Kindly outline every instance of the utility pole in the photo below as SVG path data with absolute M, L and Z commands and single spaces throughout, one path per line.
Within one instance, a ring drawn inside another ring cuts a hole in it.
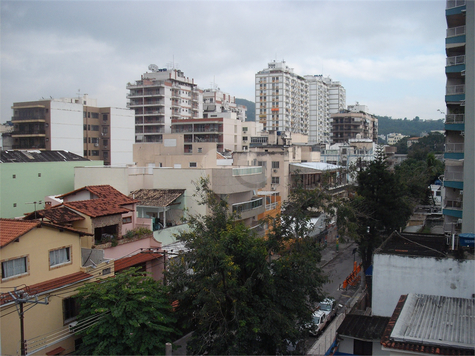
M 24 333 L 24 313 L 30 309 L 34 306 L 38 304 L 45 304 L 45 305 L 49 304 L 48 297 L 45 297 L 45 301 L 39 301 L 37 295 L 31 296 L 29 294 L 26 290 L 23 289 L 17 290 L 17 287 L 15 287 L 13 292 L 8 292 L 12 298 L 15 303 L 16 308 L 19 315 L 20 321 L 21 351 L 21 355 L 25 356 L 27 351 L 26 349 Z M 32 303 L 33 305 L 29 308 L 25 310 L 23 304 Z

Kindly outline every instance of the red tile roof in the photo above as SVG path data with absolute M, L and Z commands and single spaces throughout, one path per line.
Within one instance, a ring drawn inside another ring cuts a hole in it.
M 78 282 L 84 281 L 88 279 L 93 277 L 93 276 L 84 272 L 77 272 L 72 274 L 60 277 L 25 287 L 23 290 L 27 292 L 30 296 L 33 295 L 55 290 Z M 13 299 L 9 293 L 4 293 L 0 295 L 0 305 L 5 304 L 12 301 Z
M 81 191 L 87 191 L 92 194 L 92 198 L 88 200 L 76 201 L 65 201 L 64 206 L 68 207 L 93 218 L 102 216 L 127 213 L 132 210 L 122 207 L 125 205 L 135 204 L 140 201 L 131 198 L 123 194 L 111 186 L 109 185 L 98 185 L 96 186 L 86 186 L 68 193 L 59 196 L 56 198 L 64 198 L 75 194 Z
M 115 204 L 107 199 L 92 199 L 94 200 L 76 201 L 72 202 L 64 203 L 64 205 L 79 212 L 94 218 L 104 216 L 118 214 L 123 214 L 132 211 Z
M 120 205 L 137 203 L 138 201 L 127 196 L 123 194 L 111 186 L 109 185 L 97 185 L 93 186 L 86 186 L 56 197 L 59 198 L 63 198 L 72 195 L 76 194 L 78 192 L 85 190 L 91 193 L 96 196 L 96 199 L 107 199 L 112 202 Z
M 84 220 L 84 217 L 73 211 L 69 208 L 63 205 L 59 205 L 48 209 L 44 209 L 40 210 L 28 214 L 22 219 L 27 220 L 31 220 L 40 218 L 48 220 L 54 223 L 60 224 L 64 224 L 69 223 L 76 221 Z
M 0 219 L 0 247 L 3 247 L 10 243 L 34 228 L 40 226 L 40 221 L 28 221 L 12 219 Z
M 148 252 L 142 252 L 129 257 L 127 257 L 121 258 L 114 261 L 114 268 L 116 272 L 132 266 L 134 266 L 144 262 L 153 260 L 162 257 L 162 254 L 158 253 Z

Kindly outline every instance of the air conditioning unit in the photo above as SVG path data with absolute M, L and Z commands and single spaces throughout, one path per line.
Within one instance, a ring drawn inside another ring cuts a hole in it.
M 95 143 L 94 145 L 95 147 L 99 147 L 99 143 Z
M 276 173 L 278 172 L 277 169 L 274 169 L 273 172 Z
M 79 322 L 75 321 L 69 324 L 69 331 L 70 333 L 74 333 L 75 332 L 74 329 L 78 323 Z
M 275 189 L 275 186 L 271 186 L 271 190 L 274 191 L 275 191 L 276 187 Z

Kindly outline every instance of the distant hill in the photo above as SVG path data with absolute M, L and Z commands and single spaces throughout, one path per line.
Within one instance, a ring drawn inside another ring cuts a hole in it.
M 393 119 L 387 116 L 376 116 L 378 119 L 378 134 L 386 135 L 390 133 L 399 133 L 410 136 L 420 136 L 423 131 L 428 133 L 434 130 L 444 130 L 444 119 L 436 120 L 420 120 L 418 116 L 411 120 L 403 119 Z M 255 103 L 245 99 L 236 98 L 235 100 L 237 105 L 245 105 L 247 108 L 247 121 L 255 121 Z
M 436 120 L 420 120 L 418 116 L 411 120 L 403 119 L 392 119 L 391 117 L 383 116 L 376 116 L 378 119 L 378 134 L 386 135 L 390 133 L 402 133 L 400 134 L 416 137 L 420 136 L 423 131 L 428 133 L 434 130 L 444 130 L 444 119 Z
M 251 101 L 244 99 L 236 98 L 235 100 L 236 104 L 241 105 L 245 105 L 247 108 L 247 114 L 246 112 L 247 117 L 246 121 L 255 121 L 255 103 Z

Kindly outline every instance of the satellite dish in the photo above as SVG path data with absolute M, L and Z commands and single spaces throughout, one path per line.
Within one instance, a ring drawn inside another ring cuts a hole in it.
M 152 71 L 153 72 L 159 71 L 157 70 L 159 69 L 157 65 L 153 64 L 150 64 L 148 67 L 148 69 Z

